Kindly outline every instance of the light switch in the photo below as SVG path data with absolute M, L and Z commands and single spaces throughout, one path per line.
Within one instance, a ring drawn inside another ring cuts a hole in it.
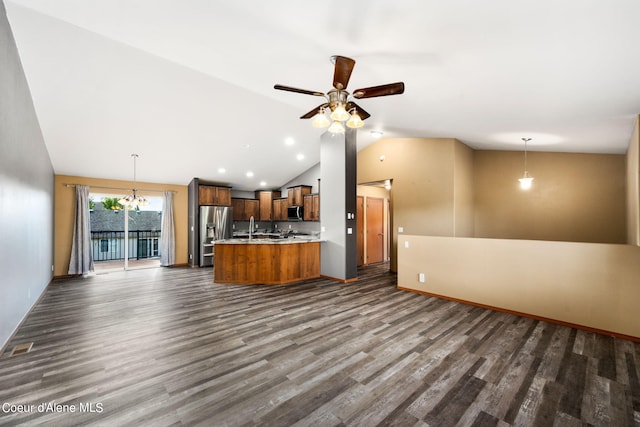
M 398 227 L 398 233 L 403 233 L 404 230 L 403 227 Z
M 347 234 L 353 234 L 352 232 L 352 228 L 350 227 L 348 228 L 347 229 Z

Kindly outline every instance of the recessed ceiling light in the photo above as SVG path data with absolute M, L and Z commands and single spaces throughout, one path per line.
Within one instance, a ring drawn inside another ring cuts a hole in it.
M 289 137 L 285 139 L 285 144 L 291 146 L 289 145 L 294 145 L 295 142 L 293 138 Z
M 226 173 L 226 169 L 221 167 L 221 168 L 218 169 L 218 173 L 222 174 Z
M 247 171 L 246 174 L 246 176 L 250 178 L 254 176 L 254 173 L 251 171 Z
M 298 153 L 296 157 L 297 159 L 298 160 L 303 160 L 305 158 L 304 154 L 300 153 L 299 154 Z
M 248 149 L 252 146 L 250 144 L 246 143 L 242 145 L 242 148 L 244 149 Z
M 260 187 L 261 186 L 263 187 L 267 185 L 266 181 L 261 181 L 260 183 Z

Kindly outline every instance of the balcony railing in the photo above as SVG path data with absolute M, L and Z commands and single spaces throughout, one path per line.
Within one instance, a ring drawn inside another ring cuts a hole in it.
M 124 260 L 125 256 L 125 246 L 124 231 L 91 231 L 92 252 L 94 261 Z M 143 259 L 160 257 L 160 231 L 150 230 L 145 230 L 141 231 L 128 231 L 128 260 L 134 259 L 138 260 Z

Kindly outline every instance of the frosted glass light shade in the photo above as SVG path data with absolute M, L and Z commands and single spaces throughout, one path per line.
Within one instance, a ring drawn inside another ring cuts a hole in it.
M 332 120 L 340 122 L 343 122 L 349 119 L 350 115 L 349 114 L 345 109 L 343 105 L 340 103 L 332 112 L 330 116 Z
M 359 115 L 354 111 L 351 115 L 349 119 L 346 123 L 346 126 L 350 128 L 359 128 L 363 126 L 364 124 Z
M 312 126 L 316 128 L 323 128 L 329 126 L 330 123 L 326 116 L 325 117 L 324 111 L 319 111 L 314 117 L 312 122 Z
M 519 179 L 521 189 L 526 190 L 530 189 L 532 186 L 532 182 L 535 178 L 528 176 L 527 172 L 526 171 L 524 177 Z
M 338 121 L 334 121 L 328 130 L 330 133 L 337 134 L 341 134 L 345 133 L 345 130 L 341 123 Z

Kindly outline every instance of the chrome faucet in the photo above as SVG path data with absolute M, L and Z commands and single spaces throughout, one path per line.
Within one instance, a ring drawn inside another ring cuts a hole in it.
M 254 226 L 254 218 L 255 217 L 251 216 L 249 222 L 249 240 L 253 239 L 252 238 L 252 234 Z

